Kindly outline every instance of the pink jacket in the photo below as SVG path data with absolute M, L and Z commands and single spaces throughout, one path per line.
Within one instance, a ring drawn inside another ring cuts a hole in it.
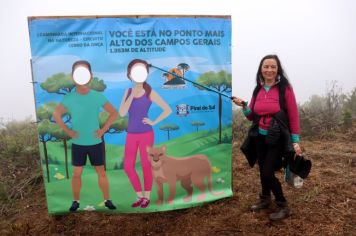
M 251 108 L 254 107 L 254 113 L 262 117 L 261 118 L 259 124 L 259 128 L 264 130 L 268 130 L 269 123 L 273 115 L 280 111 L 279 94 L 279 86 L 274 84 L 268 91 L 262 86 L 257 95 L 255 100 L 253 96 L 249 105 L 249 109 L 244 112 L 248 120 L 253 120 L 253 113 L 248 111 L 253 109 Z M 285 104 L 289 121 L 290 131 L 292 136 L 298 136 L 298 140 L 299 142 L 300 127 L 299 114 L 297 105 L 294 93 L 292 87 L 288 86 L 285 92 Z

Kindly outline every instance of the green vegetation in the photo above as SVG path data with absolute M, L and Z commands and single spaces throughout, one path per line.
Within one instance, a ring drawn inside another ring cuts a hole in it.
M 196 80 L 196 83 L 203 85 L 216 91 L 224 93 L 228 93 L 232 91 L 232 75 L 228 73 L 225 71 L 214 72 L 210 71 L 203 74 Z M 219 130 L 219 143 L 222 143 L 222 125 L 221 121 L 222 113 L 222 96 L 223 95 L 219 94 L 218 103 L 218 108 Z M 207 89 L 201 86 L 195 85 L 198 89 L 205 90 Z
M 207 193 L 207 201 L 212 201 L 222 197 L 226 197 L 231 195 L 231 191 L 227 191 L 231 185 L 231 158 L 231 142 L 218 145 L 217 132 L 200 131 L 158 145 L 167 145 L 167 154 L 178 158 L 198 154 L 204 154 L 208 156 L 212 166 L 217 173 L 213 173 L 213 180 L 223 179 L 224 183 L 213 182 L 213 187 L 214 191 L 225 189 L 224 195 L 217 197 Z M 70 179 L 64 178 L 65 163 L 64 160 L 63 143 L 59 142 L 48 142 L 46 146 L 48 154 L 50 152 L 49 160 L 53 159 L 57 162 L 49 162 L 49 174 L 51 178 L 51 182 L 46 184 L 48 206 L 51 213 L 67 212 L 67 209 L 72 197 L 70 183 Z M 114 145 L 106 144 L 107 168 L 107 173 L 111 188 L 112 199 L 119 204 L 120 212 L 149 211 L 140 209 L 133 209 L 129 206 L 135 198 L 135 194 L 129 181 L 123 169 L 123 159 L 124 147 Z M 92 168 L 88 163 L 83 172 L 83 189 L 81 202 L 85 205 L 93 205 L 96 209 L 106 211 L 105 208 L 99 205 L 102 200 L 102 195 L 97 183 L 97 176 L 93 167 Z M 188 207 L 199 203 L 186 203 L 181 199 L 186 193 L 177 182 L 177 190 L 176 199 L 179 199 L 174 206 L 169 206 L 159 207 L 152 205 L 150 211 L 154 210 L 158 211 Z M 140 165 L 139 156 L 136 161 L 136 168 L 141 179 L 143 178 Z M 222 130 L 227 136 L 231 134 L 231 126 Z M 152 199 L 156 200 L 156 189 L 153 185 L 152 194 Z M 71 165 L 68 172 L 72 172 Z M 40 153 L 44 151 L 43 145 Z M 164 193 L 169 193 L 167 188 Z
M 45 181 L 48 208 L 51 213 L 67 212 L 72 198 L 71 181 L 72 165 L 68 165 L 69 178 L 66 177 L 65 151 L 63 141 L 46 141 L 48 169 L 45 165 L 44 150 L 45 144 L 40 142 L 40 153 L 38 153 L 38 142 L 36 130 L 36 125 L 27 120 L 23 122 L 11 122 L 1 125 L 5 128 L 0 129 L 1 139 L 1 163 L 9 167 L 1 173 L 14 178 L 7 178 L 0 186 L 0 200 L 3 204 L 0 212 L 5 213 L 10 210 L 9 206 L 13 204 L 15 199 L 24 197 L 29 190 L 43 181 L 42 174 L 46 180 L 50 176 L 51 182 Z M 232 193 L 230 189 L 231 183 L 231 143 L 217 145 L 217 130 L 196 132 L 158 145 L 167 145 L 168 155 L 178 158 L 195 154 L 207 154 L 214 170 L 213 175 L 213 191 L 219 191 L 224 190 L 224 195 L 214 196 L 208 193 L 206 201 L 213 201 L 219 198 L 231 196 Z M 133 209 L 129 206 L 135 199 L 135 193 L 123 169 L 123 160 L 124 146 L 106 144 L 107 166 L 107 173 L 109 180 L 112 199 L 118 206 L 118 212 L 151 211 L 158 211 L 182 208 L 201 204 L 194 200 L 190 203 L 186 203 L 181 199 L 186 193 L 177 182 L 176 204 L 159 207 L 152 204 L 150 209 Z M 102 205 L 102 194 L 97 183 L 97 175 L 88 162 L 83 171 L 83 183 L 81 197 L 81 210 L 87 205 L 93 206 L 99 211 L 107 211 Z M 141 179 L 142 177 L 139 156 L 135 165 Z M 152 200 L 157 199 L 155 186 L 152 188 Z M 231 134 L 231 127 L 227 127 L 222 131 L 228 135 Z M 69 160 L 70 156 L 71 140 L 67 143 Z M 164 193 L 168 194 L 168 185 L 164 188 Z M 46 125 L 55 125 L 47 120 Z M 42 162 L 42 173 L 39 167 Z M 199 192 L 194 187 L 194 193 Z M 218 178 L 224 182 L 217 182 Z M 40 155 L 42 159 L 36 157 Z
M 199 126 L 204 126 L 205 124 L 205 122 L 199 121 L 193 121 L 191 124 L 191 125 L 196 127 L 196 131 L 198 132 L 199 130 Z
M 170 136 L 171 132 L 179 129 L 179 126 L 175 124 L 163 124 L 165 125 L 161 125 L 159 128 L 160 130 L 168 132 L 167 133 L 167 139 L 170 140 Z
M 325 140 L 323 135 L 317 136 L 310 140 L 302 139 L 302 145 L 305 149 L 307 157 L 313 161 L 313 167 L 310 177 L 305 181 L 302 189 L 294 189 L 284 185 L 285 194 L 293 211 L 293 215 L 282 224 L 270 224 L 266 219 L 267 213 L 252 213 L 249 208 L 258 198 L 260 187 L 258 183 L 258 168 L 250 169 L 239 149 L 242 132 L 235 129 L 240 125 L 234 117 L 233 172 L 233 197 L 194 208 L 170 212 L 122 215 L 114 215 L 91 212 L 61 216 L 48 216 L 43 180 L 38 149 L 38 139 L 36 127 L 30 120 L 5 122 L 0 122 L 0 216 L 0 235 L 43 235 L 61 234 L 68 235 L 77 234 L 90 235 L 113 234 L 131 235 L 139 232 L 146 235 L 179 234 L 183 235 L 220 234 L 234 235 L 247 234 L 287 235 L 291 234 L 302 235 L 355 235 L 356 231 L 354 221 L 354 187 L 356 161 L 354 143 L 356 135 L 355 122 L 347 132 L 339 130 L 332 141 Z M 177 158 L 194 153 L 206 153 L 214 166 L 220 168 L 221 172 L 213 174 L 213 188 L 216 192 L 229 185 L 229 176 L 225 179 L 225 183 L 221 182 L 221 173 L 224 169 L 224 165 L 220 165 L 219 161 L 227 157 L 210 148 L 218 143 L 217 130 L 210 130 L 196 133 L 167 142 L 169 155 L 177 155 Z M 108 174 L 112 197 L 120 212 L 127 212 L 130 204 L 134 199 L 134 193 L 122 169 L 122 148 L 108 146 L 107 155 L 113 158 L 113 162 L 109 161 Z M 84 171 L 86 181 L 83 185 L 81 201 L 81 209 L 88 205 L 106 213 L 110 213 L 102 207 L 101 195 L 96 180 L 96 175 L 88 165 Z M 70 180 L 52 178 L 50 194 L 56 194 L 59 200 L 48 202 L 51 209 L 57 211 L 67 210 L 71 195 Z M 57 172 L 64 173 L 63 158 L 63 142 L 50 142 L 49 158 L 57 159 L 61 164 L 51 166 L 51 177 Z M 226 151 L 231 151 L 231 144 L 219 144 L 216 148 Z M 178 183 L 177 188 L 177 197 L 185 195 Z M 223 136 L 231 134 L 231 127 L 226 127 L 223 131 Z M 52 148 L 56 148 L 61 157 L 52 156 Z M 177 200 L 178 208 L 185 207 L 184 202 Z M 152 201 L 156 199 L 155 187 L 152 192 Z M 56 186 L 62 190 L 60 194 L 53 190 Z M 211 195 L 207 194 L 209 201 L 214 200 Z M 282 173 L 277 172 L 278 177 L 282 179 Z M 222 196 L 229 196 L 229 192 Z
M 331 85 L 327 87 L 324 95 L 312 95 L 309 100 L 298 106 L 300 115 L 301 135 L 302 139 L 305 138 L 334 139 L 337 132 L 341 131 L 348 133 L 352 132 L 351 128 L 356 120 L 356 87 L 348 94 L 343 93 L 340 87 L 338 86 L 336 81 L 332 81 Z M 235 123 L 233 131 L 235 140 L 244 140 L 246 134 L 250 125 L 250 121 L 246 120 L 245 117 L 240 109 L 234 111 L 233 115 Z M 354 140 L 356 140 L 356 136 L 352 138 Z

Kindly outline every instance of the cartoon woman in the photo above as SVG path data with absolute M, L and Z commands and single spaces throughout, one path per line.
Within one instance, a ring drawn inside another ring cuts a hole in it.
M 168 105 L 151 87 L 145 80 L 147 79 L 149 71 L 149 66 L 145 60 L 135 59 L 128 64 L 127 71 L 127 77 L 134 82 L 134 87 L 126 90 L 121 102 L 119 110 L 119 113 L 121 117 L 125 116 L 128 112 L 128 123 L 127 132 L 124 155 L 124 169 L 137 195 L 137 199 L 131 206 L 135 208 L 138 207 L 145 208 L 149 206 L 150 200 L 150 194 L 153 182 L 151 168 L 146 148 L 148 147 L 152 147 L 154 143 L 154 135 L 152 126 L 155 125 L 167 117 L 172 111 Z M 138 149 L 140 152 L 140 158 L 144 180 L 144 193 L 142 190 L 141 183 L 135 168 L 136 158 Z M 153 101 L 155 103 L 164 111 L 153 121 L 148 118 L 148 112 Z

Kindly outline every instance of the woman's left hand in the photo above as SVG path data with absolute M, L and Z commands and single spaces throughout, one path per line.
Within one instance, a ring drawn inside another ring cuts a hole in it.
M 301 155 L 302 153 L 302 151 L 300 145 L 297 143 L 293 143 L 293 147 L 295 152 L 296 152 L 297 155 Z
M 153 126 L 154 124 L 155 123 L 148 118 L 143 118 L 142 122 L 145 124 L 147 124 Z

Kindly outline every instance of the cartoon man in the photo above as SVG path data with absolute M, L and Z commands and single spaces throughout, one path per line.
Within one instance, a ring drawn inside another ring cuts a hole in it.
M 103 148 L 101 137 L 103 136 L 117 116 L 117 112 L 110 102 L 99 92 L 90 89 L 88 85 L 93 77 L 90 64 L 86 61 L 76 61 L 72 67 L 72 78 L 75 82 L 76 90 L 66 95 L 61 102 L 56 108 L 53 114 L 54 119 L 58 124 L 72 139 L 72 164 L 74 168 L 72 183 L 73 199 L 72 204 L 69 210 L 74 213 L 79 207 L 79 198 L 82 182 L 81 177 L 84 165 L 86 165 L 87 155 L 89 158 L 92 166 L 94 166 L 98 176 L 98 183 L 103 195 L 105 202 L 105 207 L 112 210 L 116 209 L 109 197 L 109 186 L 108 181 L 104 167 Z M 102 106 L 109 114 L 109 116 L 104 126 L 100 129 L 99 122 L 99 111 Z M 61 117 L 66 111 L 71 115 L 72 127 L 68 127 L 63 121 Z

